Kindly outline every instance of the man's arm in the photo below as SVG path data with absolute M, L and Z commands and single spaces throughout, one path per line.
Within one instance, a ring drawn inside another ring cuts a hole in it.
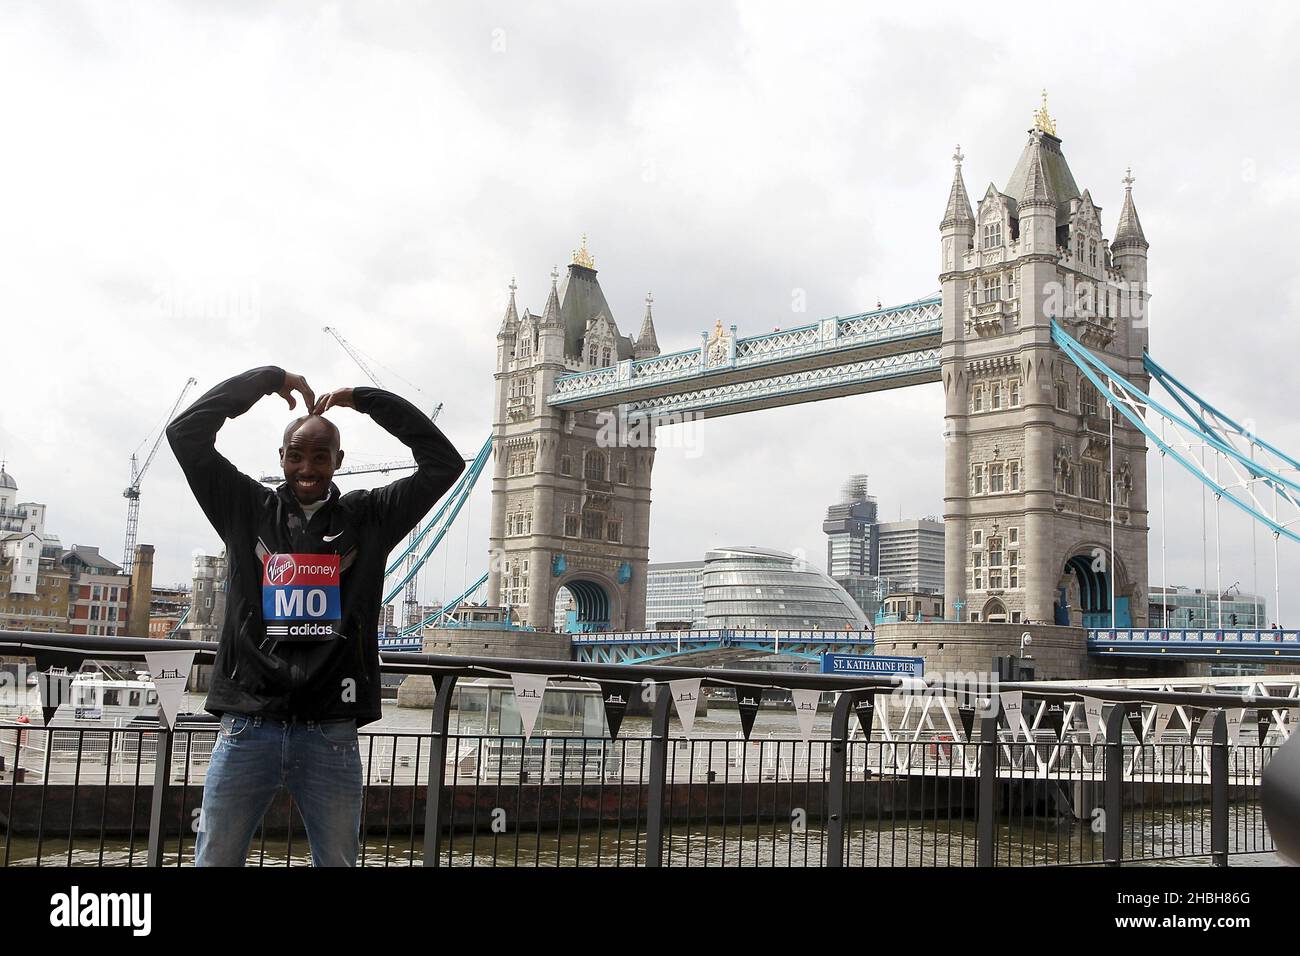
M 426 414 L 404 399 L 388 391 L 369 387 L 357 387 L 351 390 L 353 408 L 365 414 L 411 449 L 417 465 L 416 473 L 371 492 L 370 500 L 373 518 L 391 549 L 420 521 L 455 482 L 465 468 L 463 457 Z M 327 395 L 315 407 L 329 406 L 331 396 Z
M 258 482 L 242 473 L 214 448 L 216 435 L 226 420 L 246 413 L 262 396 L 298 387 L 310 409 L 313 400 L 305 382 L 277 366 L 265 366 L 237 375 L 213 387 L 173 420 L 166 428 L 168 441 L 200 506 L 214 528 L 224 541 L 239 518 L 251 513 L 250 504 L 265 491 Z M 285 395 L 293 408 L 292 395 Z

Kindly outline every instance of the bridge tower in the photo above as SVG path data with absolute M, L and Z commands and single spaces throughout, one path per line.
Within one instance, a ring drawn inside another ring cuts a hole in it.
M 1147 245 L 1138 219 L 1128 175 L 1114 242 L 1103 238 L 1100 209 L 1076 184 L 1044 102 L 1004 192 L 989 184 L 973 212 L 963 179 L 960 146 L 947 207 L 940 226 L 943 311 L 941 370 L 945 393 L 945 597 L 948 615 L 969 621 L 1027 621 L 1110 627 L 1113 614 L 1118 626 L 1146 623 L 1148 522 L 1145 437 L 1108 409 L 1107 403 L 1049 339 L 1053 319 L 1145 392 L 1150 384 L 1142 363 L 1148 340 L 1146 294 Z M 1114 551 L 1111 555 L 1113 473 Z
M 558 375 L 607 368 L 612 375 L 620 364 L 659 354 L 649 296 L 637 339 L 621 334 L 604 296 L 584 237 L 562 282 L 555 271 L 543 314 L 517 313 L 514 282 L 498 337 L 488 593 L 488 603 L 512 605 L 516 621 L 550 631 L 554 626 L 554 604 L 561 587 L 570 589 L 579 629 L 635 630 L 644 627 L 653 437 L 649 429 L 623 428 L 616 409 L 580 412 L 553 409 L 545 403 Z

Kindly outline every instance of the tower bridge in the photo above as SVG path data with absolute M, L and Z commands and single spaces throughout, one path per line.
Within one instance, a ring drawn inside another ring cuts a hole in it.
M 1079 189 L 1045 106 L 1038 114 L 1004 187 L 989 183 L 972 207 L 959 148 L 939 230 L 939 295 L 751 336 L 718 320 L 692 348 L 664 354 L 658 344 L 650 296 L 636 338 L 621 332 L 602 290 L 585 240 L 562 277 L 555 271 L 542 314 L 517 309 L 514 283 L 497 338 L 488 602 L 516 607 L 527 627 L 550 628 L 560 589 L 573 594 L 580 631 L 637 631 L 644 627 L 654 433 L 659 424 L 934 382 L 942 383 L 945 399 L 946 617 L 974 622 L 1058 622 L 1093 628 L 1146 626 L 1148 520 L 1145 434 L 1111 406 L 1053 335 L 1073 336 L 1117 377 L 1143 395 L 1147 390 L 1147 244 L 1127 177 L 1114 238 L 1103 236 L 1101 209 L 1087 189 Z M 609 429 L 610 416 L 647 423 L 645 429 Z

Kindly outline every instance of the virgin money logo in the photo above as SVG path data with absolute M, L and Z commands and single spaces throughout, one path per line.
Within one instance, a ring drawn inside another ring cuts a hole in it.
M 293 555 L 289 554 L 275 554 L 268 558 L 266 569 L 267 580 L 269 584 L 282 586 L 292 584 L 297 575 L 297 565 Z

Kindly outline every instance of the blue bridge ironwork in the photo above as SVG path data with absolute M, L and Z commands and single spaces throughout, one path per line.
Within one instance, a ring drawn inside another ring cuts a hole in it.
M 1273 629 L 1172 629 L 1113 629 L 1091 630 L 1088 634 L 1088 651 L 1094 655 L 1115 655 L 1145 658 L 1202 659 L 1209 658 L 1234 661 L 1300 661 L 1300 631 Z
M 669 659 L 699 656 L 736 657 L 735 652 L 778 654 L 818 662 L 822 655 L 832 653 L 871 654 L 875 639 L 869 630 L 836 632 L 817 630 L 736 629 L 724 628 L 674 631 L 598 632 L 572 635 L 573 659 L 582 662 L 641 664 Z
M 874 651 L 874 634 L 870 631 L 835 632 L 808 630 L 734 629 L 704 629 L 675 631 L 594 632 L 571 635 L 572 659 L 580 662 L 642 664 L 675 659 L 736 658 L 738 652 L 754 654 L 778 654 L 813 662 L 830 653 L 871 655 Z M 1207 659 L 1237 662 L 1300 661 L 1300 630 L 1258 629 L 1124 628 L 1088 630 L 1087 639 L 1088 654 L 1096 656 L 1115 655 L 1148 659 Z M 379 639 L 381 651 L 419 651 L 422 645 L 418 634 L 403 634 Z

